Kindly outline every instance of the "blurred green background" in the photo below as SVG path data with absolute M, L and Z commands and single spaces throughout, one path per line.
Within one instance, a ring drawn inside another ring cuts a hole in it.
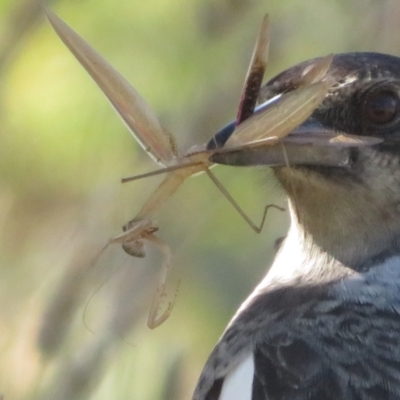
M 156 330 L 146 328 L 147 315 L 157 282 L 161 257 L 149 247 L 147 257 L 141 260 L 127 256 L 119 246 L 111 246 L 98 258 L 96 254 L 136 213 L 162 177 L 157 177 L 122 185 L 119 178 L 153 170 L 155 165 L 135 142 L 94 83 L 56 36 L 43 16 L 42 6 L 46 4 L 88 41 L 129 80 L 156 111 L 165 127 L 175 134 L 182 149 L 207 141 L 222 125 L 233 118 L 258 28 L 265 11 L 270 14 L 272 37 L 268 77 L 302 60 L 331 53 L 366 50 L 400 54 L 400 3 L 396 0 L 269 0 L 140 0 L 0 0 L 0 393 L 7 399 L 189 399 L 204 362 L 236 309 L 265 273 L 273 255 L 273 242 L 287 230 L 287 216 L 272 209 L 263 233 L 255 235 L 204 175 L 188 180 L 158 214 L 161 237 L 168 242 L 174 255 L 169 294 L 178 298 L 170 318 Z M 218 167 L 214 171 L 253 219 L 258 220 L 266 203 L 285 205 L 284 197 L 268 170 Z

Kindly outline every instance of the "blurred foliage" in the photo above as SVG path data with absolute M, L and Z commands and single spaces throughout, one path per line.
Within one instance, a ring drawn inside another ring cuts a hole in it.
M 0 5 L 0 203 L 0 392 L 7 399 L 189 399 L 205 360 L 236 308 L 264 274 L 273 256 L 273 241 L 287 229 L 287 216 L 272 210 L 263 233 L 255 236 L 205 176 L 194 178 L 184 185 L 159 214 L 160 235 L 170 244 L 175 259 L 170 292 L 175 293 L 177 280 L 181 280 L 172 316 L 153 332 L 146 327 L 147 314 L 156 283 L 160 257 L 150 249 L 144 260 L 130 258 L 117 246 L 109 248 L 99 259 L 96 255 L 109 238 L 119 233 L 122 225 L 134 216 L 161 177 L 120 185 L 119 178 L 155 169 L 145 153 L 139 148 L 95 85 L 52 31 L 41 10 L 48 0 L 1 0 Z M 307 0 L 300 2 L 292 0 L 180 0 L 116 1 L 107 0 L 51 1 L 52 9 L 87 40 L 129 80 L 157 112 L 163 123 L 174 133 L 183 148 L 207 141 L 221 126 L 235 115 L 238 99 L 262 14 L 269 12 L 272 25 L 272 40 L 268 76 L 307 58 L 338 52 L 370 50 L 399 54 L 400 3 L 395 0 Z M 266 203 L 284 204 L 284 199 L 269 170 L 218 167 L 215 172 L 255 221 Z

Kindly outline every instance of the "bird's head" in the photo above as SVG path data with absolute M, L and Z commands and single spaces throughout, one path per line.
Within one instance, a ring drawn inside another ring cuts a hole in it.
M 301 230 L 305 238 L 342 263 L 354 269 L 364 268 L 367 262 L 375 257 L 383 257 L 400 252 L 400 58 L 376 53 L 349 53 L 335 55 L 327 75 L 333 84 L 321 105 L 314 111 L 310 118 L 292 132 L 283 143 L 287 154 L 287 159 L 282 155 L 279 162 L 276 156 L 277 146 L 244 149 L 231 156 L 220 156 L 213 161 L 235 165 L 270 165 L 289 197 L 293 220 Z M 290 68 L 269 81 L 260 91 L 260 100 L 265 101 L 277 95 L 296 89 L 304 73 L 314 60 L 310 60 Z M 311 139 L 316 132 L 320 137 L 333 132 L 342 132 L 346 134 L 381 139 L 381 143 L 365 146 L 347 146 L 318 143 Z M 340 151 L 340 161 L 335 164 L 328 160 Z

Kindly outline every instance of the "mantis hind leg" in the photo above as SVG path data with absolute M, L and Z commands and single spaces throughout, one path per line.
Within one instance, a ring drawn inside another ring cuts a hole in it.
M 274 208 L 284 212 L 285 208 L 272 204 L 266 205 L 259 225 L 256 225 L 239 205 L 217 177 L 212 173 L 210 169 L 206 168 L 205 171 L 209 177 L 216 186 L 220 191 L 227 199 L 231 203 L 235 209 L 251 228 L 254 232 L 259 233 L 262 231 L 266 219 L 267 213 L 270 208 Z

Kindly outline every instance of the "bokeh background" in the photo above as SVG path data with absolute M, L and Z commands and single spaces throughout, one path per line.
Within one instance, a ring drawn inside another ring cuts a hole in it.
M 288 223 L 286 215 L 272 209 L 262 234 L 254 234 L 205 176 L 190 178 L 159 212 L 160 237 L 168 242 L 173 253 L 173 269 L 168 287 L 170 297 L 178 296 L 170 319 L 153 331 L 145 325 L 160 270 L 160 256 L 151 247 L 143 260 L 128 257 L 116 244 L 97 257 L 99 250 L 135 215 L 162 177 L 121 185 L 120 178 L 152 170 L 155 166 L 135 142 L 94 83 L 56 36 L 43 15 L 42 6 L 48 5 L 113 64 L 149 102 L 165 125 L 175 134 L 182 149 L 207 141 L 223 124 L 233 118 L 259 24 L 265 11 L 270 14 L 272 37 L 268 77 L 302 60 L 331 53 L 366 50 L 400 54 L 400 3 L 396 0 L 264 0 L 0 0 L 0 394 L 6 399 L 122 399 L 181 400 L 190 398 L 203 364 L 235 310 L 267 270 L 273 256 L 273 242 L 285 233 Z M 269 170 L 218 167 L 214 171 L 254 221 L 259 219 L 266 203 L 285 205 L 285 199 Z

